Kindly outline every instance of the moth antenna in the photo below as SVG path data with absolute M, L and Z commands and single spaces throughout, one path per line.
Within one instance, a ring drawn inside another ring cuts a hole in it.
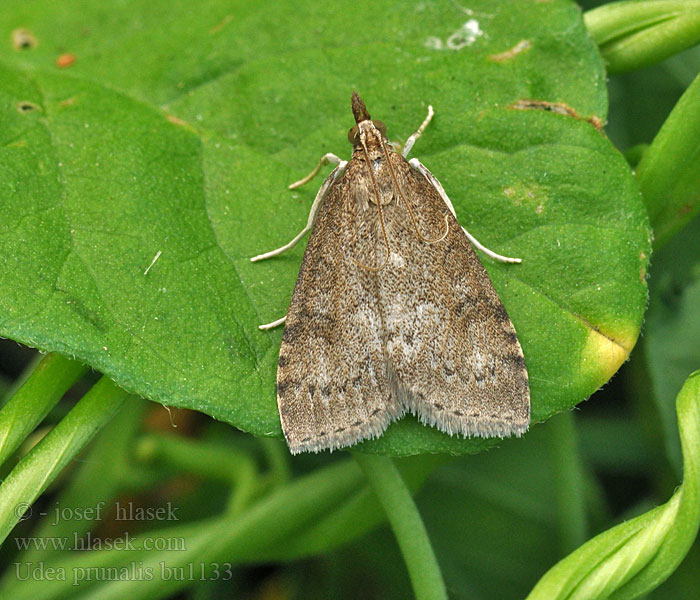
M 380 137 L 380 141 L 391 176 L 395 186 L 408 213 L 417 236 L 423 241 L 430 244 L 437 243 L 445 239 L 449 231 L 449 223 L 447 214 L 444 215 L 445 223 L 445 230 L 443 234 L 437 238 L 433 239 L 428 238 L 422 235 L 418 228 L 413 212 L 405 197 L 396 177 L 395 173 L 387 152 L 384 142 Z
M 373 272 L 378 272 L 385 267 L 389 259 L 390 255 L 389 251 L 387 251 L 387 255 L 384 261 L 381 265 L 374 267 L 365 264 L 351 257 L 349 259 L 359 267 Z
M 361 139 L 361 142 L 365 156 L 366 162 L 372 183 L 377 203 L 378 215 L 383 238 L 385 243 L 386 255 L 384 262 L 380 265 L 375 267 L 370 266 L 351 258 L 354 263 L 362 268 L 375 272 L 377 272 L 383 268 L 388 262 L 390 257 L 390 245 L 386 231 L 384 221 L 381 205 L 381 200 L 378 191 L 375 178 L 371 168 L 369 156 L 365 141 Z M 358 99 L 361 104 L 362 101 L 355 92 L 353 95 L 353 100 Z
M 374 267 L 361 262 L 351 257 L 349 259 L 359 267 L 372 272 L 377 272 L 384 268 L 388 262 L 390 258 L 390 249 L 388 239 L 386 233 L 384 229 L 383 219 L 381 211 L 381 208 L 378 208 L 379 212 L 380 223 L 382 227 L 382 231 L 385 239 L 386 255 L 384 262 L 381 265 Z

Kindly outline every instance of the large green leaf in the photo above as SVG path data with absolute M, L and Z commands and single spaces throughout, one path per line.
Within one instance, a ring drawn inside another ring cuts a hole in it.
M 108 5 L 82 0 L 54 3 L 5 1 L 0 25 L 0 177 L 0 334 L 33 346 L 75 356 L 103 372 L 128 390 L 167 404 L 200 410 L 256 435 L 281 435 L 275 399 L 275 369 L 281 331 L 259 332 L 256 326 L 285 314 L 304 248 L 262 263 L 250 264 L 249 257 L 287 242 L 302 227 L 319 181 L 291 193 L 285 185 L 307 173 L 325 151 L 348 157 L 349 93 L 357 88 L 374 116 L 387 122 L 391 139 L 405 139 L 423 119 L 429 102 L 437 115 L 413 152 L 441 179 L 464 226 L 497 252 L 523 257 L 521 266 L 484 262 L 518 330 L 531 378 L 534 422 L 577 404 L 605 382 L 625 359 L 636 341 L 646 300 L 645 276 L 649 250 L 648 225 L 637 187 L 625 162 L 596 126 L 606 115 L 605 79 L 600 59 L 573 3 L 471 2 L 469 12 L 450 1 L 415 4 L 383 1 L 343 3 L 210 1 L 196 9 L 184 1 L 142 0 Z M 400 454 L 430 451 L 471 452 L 492 442 L 451 438 L 406 417 L 365 449 Z M 36 40 L 23 49 L 12 48 L 13 30 L 26 28 Z M 56 59 L 65 52 L 76 56 L 69 68 L 58 68 Z

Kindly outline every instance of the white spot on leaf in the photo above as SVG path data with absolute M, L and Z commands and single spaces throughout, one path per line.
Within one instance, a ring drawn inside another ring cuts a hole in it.
M 479 23 L 476 19 L 469 19 L 459 28 L 455 31 L 443 42 L 440 38 L 433 36 L 429 36 L 424 43 L 426 47 L 436 50 L 460 50 L 466 46 L 470 46 L 480 37 L 485 34 L 481 29 Z
M 446 44 L 449 49 L 455 50 L 459 50 L 464 47 L 472 45 L 476 39 L 483 35 L 483 31 L 479 28 L 479 22 L 475 19 L 470 19 L 463 24 L 461 28 L 454 32 L 447 40 Z

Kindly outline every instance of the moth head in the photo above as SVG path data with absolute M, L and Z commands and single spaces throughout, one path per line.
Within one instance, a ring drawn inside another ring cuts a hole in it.
M 360 131 L 361 128 L 365 130 L 374 128 L 381 134 L 382 138 L 386 138 L 387 130 L 386 126 L 381 120 L 371 120 L 367 121 L 362 121 L 362 128 L 360 124 L 353 126 L 348 133 L 348 140 L 352 146 L 356 146 L 361 144 Z M 370 123 L 372 127 L 368 126 Z

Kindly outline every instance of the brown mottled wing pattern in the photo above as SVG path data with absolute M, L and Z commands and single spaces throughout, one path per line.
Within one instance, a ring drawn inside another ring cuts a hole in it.
M 465 234 L 433 186 L 397 153 L 372 148 L 366 155 L 357 145 L 352 159 L 319 208 L 290 305 L 280 352 L 277 380 L 280 417 L 287 442 L 293 453 L 339 448 L 382 434 L 390 422 L 408 411 L 447 433 L 488 437 L 523 433 L 529 425 L 529 387 L 524 358 L 512 323 Z M 390 160 L 397 181 L 392 176 L 386 160 Z
M 392 394 L 388 375 L 377 285 L 377 273 L 359 266 L 353 261 L 362 260 L 363 252 L 358 247 L 359 234 L 366 244 L 372 234 L 365 231 L 363 213 L 369 210 L 365 189 L 351 184 L 363 166 L 353 159 L 348 165 L 345 173 L 332 187 L 319 209 L 304 257 L 287 316 L 280 352 L 277 376 L 278 403 L 283 430 L 291 453 L 339 448 L 382 433 L 389 423 L 405 411 Z
M 529 425 L 529 386 L 524 357 L 513 326 L 486 272 L 461 228 L 433 186 L 398 154 L 390 153 L 390 158 L 399 185 L 414 217 L 412 222 L 404 202 L 398 200 L 387 205 L 383 214 L 392 257 L 377 279 L 392 390 L 402 406 L 426 423 L 433 425 L 445 432 L 488 437 L 523 433 Z

